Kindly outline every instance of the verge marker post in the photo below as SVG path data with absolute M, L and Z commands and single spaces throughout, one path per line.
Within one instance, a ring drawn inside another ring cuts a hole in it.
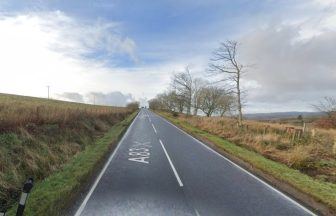
M 23 211 L 24 213 L 25 206 L 28 196 L 30 192 L 33 187 L 33 182 L 34 182 L 33 178 L 29 178 L 25 183 L 23 187 L 23 190 L 20 199 L 17 211 L 16 216 L 23 216 Z

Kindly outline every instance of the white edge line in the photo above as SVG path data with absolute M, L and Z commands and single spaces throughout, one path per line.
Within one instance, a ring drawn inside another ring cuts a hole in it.
M 134 119 L 131 124 L 128 128 L 126 132 L 123 136 L 121 140 L 119 142 L 116 148 L 112 154 L 109 158 L 105 165 L 101 171 L 99 175 L 96 179 L 88 194 L 86 196 L 81 205 L 76 212 L 74 216 L 80 216 L 84 209 L 86 205 L 92 194 L 97 186 L 99 182 L 113 158 L 123 141 L 128 134 L 130 130 L 137 118 L 140 112 L 139 111 L 137 115 Z
M 312 215 L 317 216 L 317 215 L 304 206 L 299 203 L 285 194 L 279 190 L 275 188 L 263 180 L 259 178 L 250 172 L 240 166 L 224 156 L 219 153 L 202 142 L 184 131 L 164 118 L 156 114 L 154 115 L 156 115 L 165 121 L 169 124 L 176 128 L 183 133 L 188 136 L 195 140 L 195 141 L 203 146 L 212 152 L 221 157 L 230 163 L 249 175 L 264 185 L 276 192 L 295 205 L 299 207 L 308 213 Z
M 152 126 L 155 132 L 156 133 L 157 133 L 156 129 L 153 124 L 152 122 Z
M 160 139 L 159 140 L 159 141 L 165 153 L 167 158 L 174 173 L 180 187 L 183 187 L 183 184 L 173 164 L 164 146 L 164 145 Z

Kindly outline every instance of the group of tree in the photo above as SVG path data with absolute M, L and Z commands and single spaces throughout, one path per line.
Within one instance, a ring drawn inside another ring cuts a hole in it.
M 176 112 L 185 113 L 188 115 L 196 115 L 202 112 L 207 116 L 218 115 L 223 116 L 227 114 L 237 114 L 237 121 L 240 127 L 242 124 L 243 117 L 242 106 L 242 99 L 241 80 L 243 73 L 244 66 L 238 62 L 237 55 L 238 42 L 233 41 L 228 41 L 220 44 L 220 47 L 213 52 L 213 57 L 210 59 L 209 68 L 207 72 L 209 80 L 193 76 L 188 66 L 183 72 L 176 73 L 172 76 L 170 88 L 165 92 L 156 96 L 155 98 L 149 101 L 149 106 L 151 109 L 162 110 L 168 110 Z
M 208 83 L 204 80 L 200 78 L 193 78 L 190 74 L 188 67 L 185 71 L 174 75 L 172 78 L 171 89 L 170 89 L 163 93 L 158 95 L 153 99 L 149 101 L 149 108 L 156 110 L 167 110 L 175 112 L 185 113 L 188 115 L 197 115 L 201 110 L 206 116 L 210 116 L 214 114 L 217 114 L 222 116 L 228 113 L 233 111 L 234 97 L 231 93 L 222 88 Z

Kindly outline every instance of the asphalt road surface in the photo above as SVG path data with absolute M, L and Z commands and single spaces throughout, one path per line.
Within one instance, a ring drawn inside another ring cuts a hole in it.
M 120 142 L 117 148 L 111 156 L 84 200 L 77 211 L 75 216 L 84 215 L 95 215 L 99 216 L 108 215 L 202 215 L 206 216 L 217 215 L 273 215 L 284 215 L 288 216 L 301 215 L 314 215 L 309 210 L 227 159 L 209 148 L 162 118 L 146 109 L 142 109 L 133 122 Z

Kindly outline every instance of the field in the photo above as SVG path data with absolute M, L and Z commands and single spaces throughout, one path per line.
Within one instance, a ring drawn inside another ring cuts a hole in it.
M 288 124 L 258 122 L 256 121 L 246 121 L 244 127 L 240 129 L 237 127 L 234 119 L 215 117 L 210 118 L 202 117 L 193 117 L 179 116 L 181 120 L 185 121 L 191 125 L 235 143 L 236 144 L 261 154 L 265 157 L 285 164 L 290 167 L 298 170 L 315 178 L 334 183 L 336 183 L 336 130 L 332 129 L 327 130 L 316 128 L 312 126 L 306 127 L 304 134 L 301 127 Z M 303 133 L 300 136 L 297 132 Z M 295 135 L 295 129 L 298 129 Z
M 34 177 L 37 182 L 41 181 L 53 173 L 62 169 L 65 164 L 76 155 L 93 144 L 96 140 L 104 135 L 111 127 L 124 119 L 131 114 L 134 110 L 119 107 L 97 106 L 36 98 L 10 95 L 0 94 L 0 204 L 1 210 L 5 209 L 13 205 L 18 199 L 19 192 L 23 182 L 29 177 Z
M 271 181 L 277 180 L 277 187 L 284 183 L 283 189 L 298 199 L 305 200 L 305 202 L 328 215 L 334 215 L 336 212 L 336 146 L 335 141 L 336 131 L 320 129 L 312 127 L 306 129 L 302 135 L 294 134 L 292 130 L 302 131 L 302 127 L 294 127 L 290 125 L 275 123 L 269 123 L 253 121 L 245 121 L 244 128 L 238 128 L 235 120 L 230 118 L 210 117 L 201 117 L 187 116 L 180 113 L 178 116 L 163 112 L 158 113 L 168 119 L 189 133 L 202 140 L 210 143 L 222 151 L 233 159 L 237 158 L 249 164 L 246 168 L 258 173 Z M 300 193 L 288 191 L 287 185 L 291 186 Z M 319 205 L 318 203 L 328 206 L 327 210 Z M 301 192 L 309 196 L 306 198 L 302 198 Z

